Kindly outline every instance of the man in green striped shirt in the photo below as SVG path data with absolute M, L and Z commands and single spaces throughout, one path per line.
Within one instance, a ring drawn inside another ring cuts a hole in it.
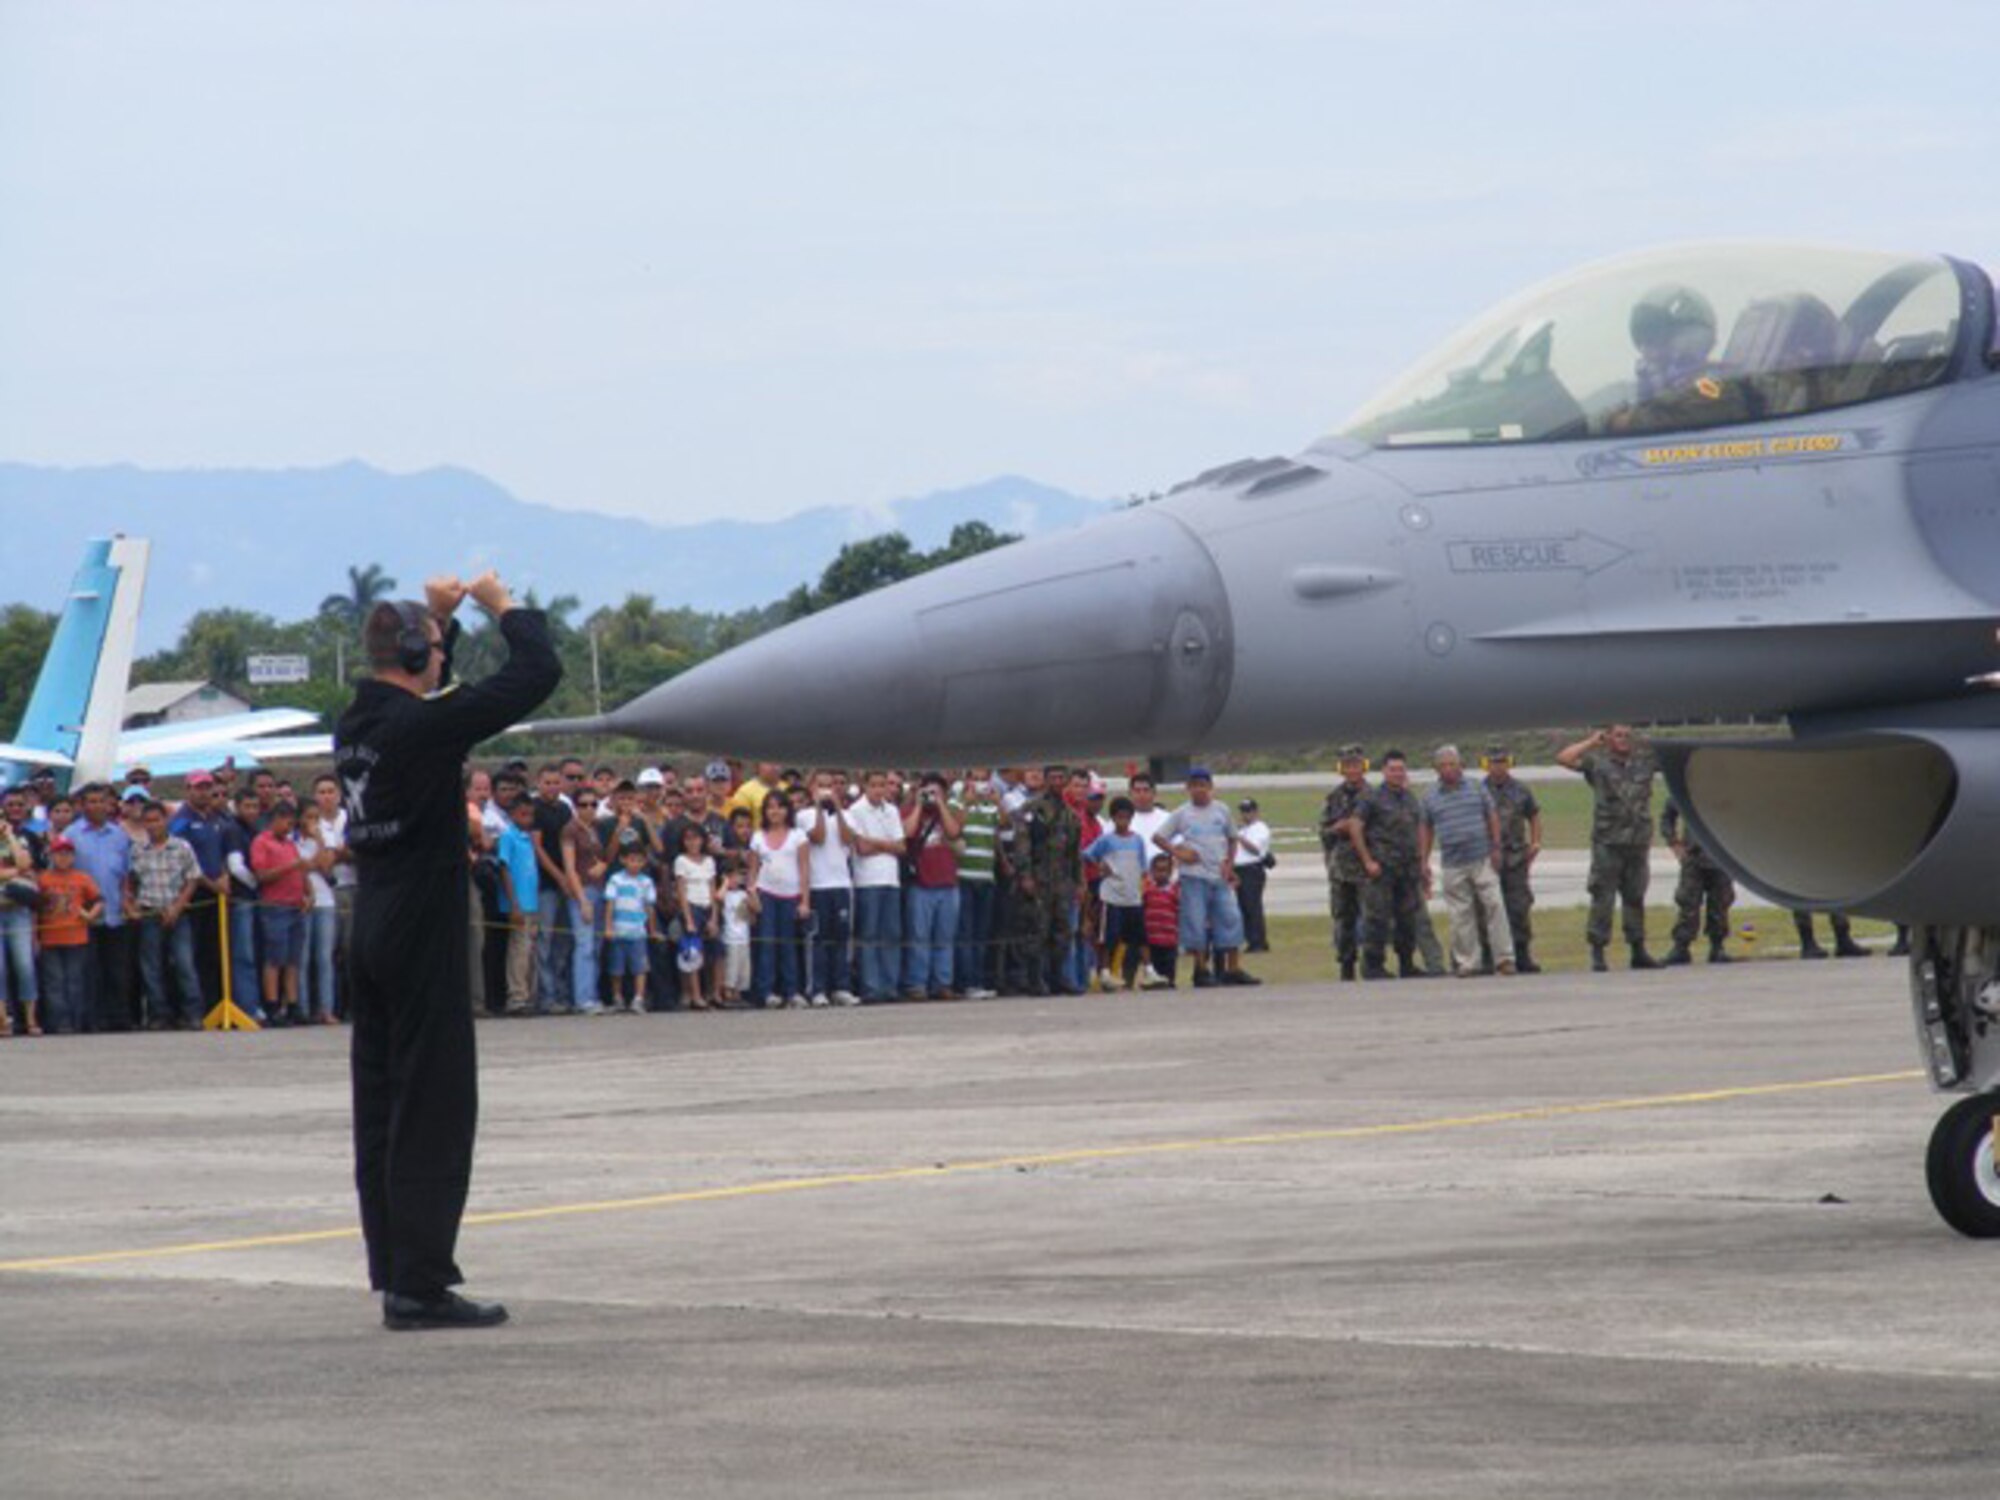
M 959 788 L 956 805 L 963 824 L 958 862 L 959 916 L 954 955 L 954 971 L 960 991 L 970 998 L 992 998 L 998 969 L 995 954 L 996 862 L 1000 811 L 989 767 L 968 769 Z

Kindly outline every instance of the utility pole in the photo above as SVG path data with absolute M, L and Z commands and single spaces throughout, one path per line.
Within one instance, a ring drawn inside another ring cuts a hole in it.
M 595 714 L 601 717 L 603 712 L 599 651 L 598 630 L 593 625 L 588 632 L 590 647 L 594 710 Z

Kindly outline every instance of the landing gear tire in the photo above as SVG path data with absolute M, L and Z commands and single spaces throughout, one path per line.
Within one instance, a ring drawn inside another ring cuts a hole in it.
M 1970 1238 L 2000 1238 L 2000 1167 L 1995 1148 L 1996 1120 L 2000 1120 L 2000 1093 L 1988 1092 L 1962 1099 L 1940 1119 L 1932 1134 L 1927 1155 L 1927 1180 L 1931 1198 L 1939 1214 L 1954 1229 Z

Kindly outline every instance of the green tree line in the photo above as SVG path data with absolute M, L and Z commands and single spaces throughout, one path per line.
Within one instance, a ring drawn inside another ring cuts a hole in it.
M 580 716 L 617 706 L 697 663 L 752 637 L 899 580 L 1019 539 L 976 521 L 959 524 L 942 547 L 923 552 L 898 531 L 850 543 L 826 566 L 819 579 L 766 606 L 732 612 L 709 612 L 663 605 L 653 596 L 636 593 L 586 614 L 571 594 L 540 601 L 529 591 L 522 600 L 546 610 L 566 675 L 543 714 L 548 717 Z M 134 662 L 133 683 L 201 680 L 226 689 L 258 707 L 297 706 L 330 718 L 344 706 L 365 666 L 360 645 L 360 628 L 374 602 L 421 592 L 414 581 L 407 588 L 373 562 L 348 567 L 346 585 L 326 594 L 311 612 L 290 620 L 225 606 L 198 612 L 185 623 L 174 646 Z M 0 737 L 10 737 L 17 729 L 55 626 L 55 616 L 23 603 L 0 610 Z M 476 611 L 468 611 L 456 670 L 471 678 L 492 669 L 504 652 L 497 633 Z M 247 684 L 247 657 L 260 653 L 299 654 L 311 660 L 313 677 L 307 683 L 254 687 Z

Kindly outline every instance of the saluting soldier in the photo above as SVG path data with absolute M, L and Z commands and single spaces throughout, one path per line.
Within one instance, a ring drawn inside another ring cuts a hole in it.
M 1360 857 L 1367 881 L 1362 943 L 1362 979 L 1389 979 L 1385 953 L 1392 944 L 1398 959 L 1398 978 L 1420 977 L 1414 958 L 1418 921 L 1429 922 L 1425 905 L 1431 877 L 1419 858 L 1420 802 L 1409 789 L 1407 763 L 1401 751 L 1391 750 L 1384 755 L 1382 783 L 1367 794 L 1349 823 L 1351 841 Z
M 350 964 L 351 1055 L 357 1183 L 371 1287 L 383 1293 L 384 1322 L 392 1329 L 487 1326 L 506 1321 L 505 1307 L 459 1296 L 455 1244 L 469 1184 L 477 1106 L 467 933 L 469 913 L 462 767 L 473 746 L 524 718 L 555 689 L 562 672 L 541 611 L 518 608 L 494 572 L 465 585 L 452 577 L 427 581 L 425 603 L 382 601 L 366 618 L 362 640 L 373 671 L 335 727 L 334 761 L 349 819 L 346 836 L 358 876 Z M 498 671 L 474 684 L 452 688 L 449 663 L 460 631 L 452 616 L 468 595 L 495 619 L 510 654 Z
M 1341 781 L 1326 795 L 1321 812 L 1319 835 L 1328 879 L 1332 938 L 1341 981 L 1356 980 L 1367 873 L 1352 837 L 1353 821 L 1369 789 L 1365 754 L 1359 745 L 1341 747 L 1338 760 Z
M 1672 932 L 1672 946 L 1664 962 L 1672 967 L 1691 963 L 1691 945 L 1698 931 L 1705 929 L 1710 942 L 1708 961 L 1717 964 L 1735 962 L 1725 950 L 1730 914 L 1736 896 L 1733 881 L 1693 835 L 1676 802 L 1669 801 L 1660 821 L 1660 837 L 1673 851 L 1681 867 L 1674 898 L 1678 914 Z
M 1499 821 L 1502 857 L 1499 872 L 1501 895 L 1514 947 L 1517 972 L 1527 974 L 1542 972 L 1531 954 L 1533 894 L 1529 875 L 1542 847 L 1542 812 L 1530 787 L 1512 775 L 1512 754 L 1504 744 L 1495 743 L 1487 746 L 1484 784 Z
M 1622 903 L 1622 928 L 1630 950 L 1631 969 L 1654 969 L 1662 966 L 1646 949 L 1644 901 L 1650 878 L 1649 853 L 1653 822 L 1651 804 L 1657 761 L 1650 749 L 1638 743 L 1629 725 L 1615 724 L 1557 752 L 1558 764 L 1587 778 L 1595 797 L 1588 889 L 1591 899 L 1586 931 L 1593 971 L 1605 972 L 1613 903 Z

